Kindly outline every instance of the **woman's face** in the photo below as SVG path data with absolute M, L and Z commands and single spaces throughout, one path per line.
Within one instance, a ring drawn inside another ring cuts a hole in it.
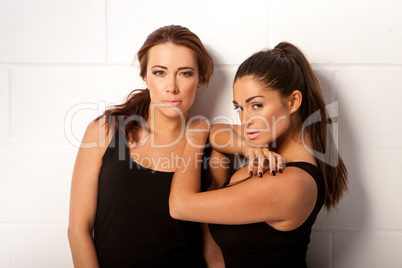
M 278 91 L 268 89 L 261 83 L 257 81 L 251 76 L 246 76 L 236 80 L 233 90 L 233 94 L 234 98 L 233 103 L 236 109 L 239 113 L 240 119 L 245 131 L 244 136 L 251 143 L 250 145 L 258 147 L 265 146 L 275 140 L 289 129 L 290 123 L 289 117 L 290 111 L 289 104 L 287 100 L 280 97 Z
M 177 117 L 182 115 L 186 118 L 188 110 L 194 102 L 196 92 L 200 87 L 199 74 L 196 55 L 193 50 L 183 46 L 175 45 L 171 43 L 165 43 L 152 47 L 149 51 L 148 57 L 146 77 L 144 77 L 147 87 L 150 91 L 151 103 L 151 109 L 155 109 L 155 113 L 159 112 L 168 117 Z

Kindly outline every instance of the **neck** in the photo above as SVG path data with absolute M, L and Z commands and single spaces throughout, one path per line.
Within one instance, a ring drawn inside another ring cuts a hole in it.
M 149 113 L 149 117 L 147 121 L 148 127 L 151 133 L 158 135 L 162 135 L 166 137 L 170 137 L 174 136 L 176 137 L 180 135 L 182 131 L 185 131 L 185 126 L 187 118 L 187 115 L 174 117 L 169 117 L 165 115 L 156 109 L 151 109 L 150 106 Z
M 294 131 L 296 130 L 290 130 L 283 134 L 276 140 L 270 144 L 270 148 L 285 158 L 287 162 L 299 161 L 304 160 L 310 159 L 310 154 L 306 148 L 305 143 L 310 147 L 310 140 L 307 136 L 302 139 L 302 134 L 300 130 Z

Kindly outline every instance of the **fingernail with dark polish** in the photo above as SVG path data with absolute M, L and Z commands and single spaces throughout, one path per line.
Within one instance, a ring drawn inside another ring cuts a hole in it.
M 281 169 L 279 169 L 279 173 L 282 173 L 284 171 Z
M 250 171 L 249 174 L 251 177 L 253 175 L 253 171 Z
M 261 178 L 263 174 L 261 173 L 263 172 L 259 172 L 258 175 L 259 178 Z
M 270 173 L 274 176 L 276 175 L 276 172 L 274 170 Z

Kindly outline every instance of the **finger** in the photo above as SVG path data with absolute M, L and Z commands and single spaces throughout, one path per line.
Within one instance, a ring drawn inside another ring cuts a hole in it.
M 265 156 L 266 159 L 269 160 L 269 156 L 271 152 L 271 150 L 270 152 L 267 148 L 263 148 L 262 151 Z
M 263 152 L 267 158 L 268 159 L 270 159 L 272 153 L 275 157 L 276 161 L 276 167 L 272 168 L 272 167 L 269 169 L 274 170 L 277 172 L 282 173 L 285 168 L 286 164 L 286 160 L 280 155 L 270 151 L 269 150 L 265 148 Z
M 271 175 L 275 176 L 276 174 L 276 157 L 275 153 L 271 152 L 270 153 L 269 158 L 269 162 Z
M 256 158 L 254 152 L 255 151 L 249 150 L 248 151 L 247 156 L 249 160 L 248 167 L 249 175 L 252 176 L 254 175 L 252 174 L 256 174 L 255 171 L 255 167 L 254 169 L 255 163 L 254 165 L 255 159 Z
M 278 155 L 277 156 L 277 164 L 278 172 L 281 173 L 282 173 L 285 167 L 285 160 L 282 156 Z
M 263 152 L 259 151 L 257 153 L 256 151 L 256 156 L 258 160 L 258 177 L 262 178 L 261 177 L 263 176 L 264 168 L 264 163 L 266 159 L 266 158 Z
M 270 156 L 272 153 L 272 152 L 268 150 L 270 149 L 265 148 L 261 150 L 263 151 L 261 152 L 263 152 L 266 159 L 268 163 L 267 167 L 265 167 L 271 170 L 272 170 L 272 167 L 270 165 L 271 161 L 270 160 Z

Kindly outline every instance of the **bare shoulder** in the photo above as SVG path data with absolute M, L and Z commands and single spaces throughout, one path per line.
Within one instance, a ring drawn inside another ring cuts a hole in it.
M 109 126 L 104 118 L 100 118 L 90 122 L 86 129 L 83 139 L 82 138 L 81 148 L 86 149 L 96 148 L 101 149 L 105 149 L 109 144 L 112 137 L 114 133 L 114 129 L 109 127 Z
M 282 209 L 282 219 L 279 221 L 266 222 L 275 228 L 285 231 L 291 230 L 299 226 L 307 219 L 314 207 L 316 202 L 318 191 L 316 183 L 313 177 L 307 172 L 297 167 L 290 166 L 286 168 L 284 172 L 280 173 L 275 176 L 266 173 L 263 177 L 266 181 L 265 185 L 271 189 L 271 193 L 275 196 Z
M 73 177 L 78 177 L 76 178 L 84 177 L 96 179 L 100 169 L 102 163 L 102 159 L 105 152 L 110 142 L 111 133 L 107 131 L 109 130 L 104 118 L 99 118 L 101 119 L 91 121 L 88 125 L 85 132 L 79 149 L 77 154 Z
M 317 190 L 317 186 L 315 181 L 313 177 L 309 173 L 304 170 L 293 166 L 289 166 L 291 167 L 287 167 L 283 173 L 279 173 L 275 176 L 270 175 L 272 174 L 266 173 L 264 174 L 263 178 L 267 178 L 270 182 L 270 183 L 279 187 L 284 187 L 289 194 L 292 194 L 293 197 L 297 199 L 304 199 L 306 196 L 311 195 L 315 196 Z
M 100 119 L 96 119 L 90 122 L 87 127 L 85 132 L 84 139 L 89 141 L 92 140 L 92 141 L 100 139 L 99 138 L 99 134 L 101 133 L 105 133 L 105 132 L 107 129 L 106 120 L 103 118 L 98 118 Z

